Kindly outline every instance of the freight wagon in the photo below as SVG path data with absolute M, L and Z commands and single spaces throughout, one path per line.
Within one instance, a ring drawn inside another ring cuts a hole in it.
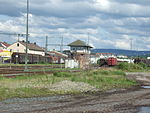
M 31 64 L 42 63 L 46 62 L 47 63 L 52 63 L 52 57 L 50 56 L 45 56 L 32 54 L 28 54 L 28 63 Z M 17 64 L 15 63 L 24 64 L 25 62 L 25 53 L 20 53 L 14 52 L 12 55 L 11 62 Z
M 134 59 L 134 63 L 138 63 L 136 64 L 140 63 L 143 63 L 147 65 L 148 66 L 150 66 L 150 59 L 139 58 L 135 58 L 137 59 Z
M 117 59 L 113 57 L 109 57 L 111 58 L 101 59 L 99 59 L 98 62 L 99 66 L 113 66 L 117 65 Z

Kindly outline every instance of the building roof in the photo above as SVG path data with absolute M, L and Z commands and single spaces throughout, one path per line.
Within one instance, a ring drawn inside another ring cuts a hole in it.
M 79 40 L 77 40 L 73 42 L 67 45 L 70 46 L 74 46 L 79 47 L 77 46 L 84 47 L 88 47 L 93 48 L 93 47 L 87 44 L 83 41 Z
M 5 42 L 0 42 L 0 46 L 3 47 L 5 46 L 6 48 L 11 45 Z
M 44 49 L 36 44 L 34 43 L 28 43 L 28 49 L 30 50 L 43 51 L 44 51 Z M 25 46 L 26 46 L 26 42 L 20 41 L 18 42 L 20 43 Z
M 61 57 L 67 58 L 69 56 L 67 55 L 57 51 L 49 51 L 48 54 L 56 56 Z

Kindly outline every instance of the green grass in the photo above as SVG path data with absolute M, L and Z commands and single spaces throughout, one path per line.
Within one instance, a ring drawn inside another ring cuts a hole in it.
M 26 97 L 45 96 L 57 94 L 79 93 L 81 92 L 71 91 L 66 92 L 64 91 L 51 91 L 48 87 L 53 84 L 64 80 L 68 80 L 76 82 L 83 82 L 91 85 L 97 87 L 95 88 L 100 88 L 102 91 L 114 88 L 127 88 L 137 84 L 135 81 L 129 80 L 125 78 L 125 74 L 123 71 L 117 70 L 110 71 L 108 70 L 95 70 L 93 71 L 89 71 L 87 72 L 83 71 L 74 73 L 70 72 L 55 72 L 54 74 L 44 75 L 24 76 L 22 76 L 14 78 L 2 78 L 4 77 L 0 76 L 0 100 L 9 99 L 7 98 L 21 97 L 19 98 Z
M 142 63 L 137 64 L 129 63 L 120 63 L 115 67 L 118 69 L 123 70 L 121 71 L 135 72 L 144 72 L 149 71 L 149 68 L 146 64 Z
M 61 65 L 61 64 L 44 64 L 40 63 L 42 64 L 39 63 L 37 64 L 28 64 L 28 66 L 38 66 L 38 65 L 42 66 L 46 66 L 51 65 L 49 66 L 54 65 Z M 0 66 L 11 66 L 9 65 L 14 66 L 25 66 L 25 64 L 11 64 L 7 63 L 9 64 L 0 64 Z M 62 66 L 63 65 L 65 64 L 62 64 Z
M 73 81 L 84 82 L 101 89 L 102 90 L 106 90 L 114 88 L 126 88 L 136 84 L 136 82 L 131 80 L 126 79 L 125 77 L 125 73 L 122 71 L 111 71 L 106 70 L 102 71 L 96 71 L 89 73 L 91 74 L 85 73 L 86 74 L 89 76 L 84 75 L 86 76 L 80 76 L 78 77 L 72 76 L 71 80 Z
M 78 70 L 80 71 L 82 69 L 76 68 L 71 69 L 69 68 L 43 68 L 39 69 L 30 69 L 28 70 L 32 72 L 36 71 L 34 72 L 43 71 L 43 72 L 50 71 L 65 71 Z

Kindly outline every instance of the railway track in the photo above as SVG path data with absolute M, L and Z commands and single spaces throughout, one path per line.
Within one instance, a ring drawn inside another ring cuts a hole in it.
M 6 77 L 10 78 L 9 77 L 11 78 L 19 76 L 28 76 L 40 74 L 51 74 L 55 72 L 79 72 L 79 70 L 63 70 L 61 69 L 65 67 L 63 65 L 62 67 L 60 66 L 55 65 L 57 66 L 43 66 L 37 65 L 39 66 L 30 66 L 28 67 L 28 71 L 24 71 L 24 66 L 10 66 L 12 67 L 8 66 L 0 66 L 0 75 L 4 76 L 2 77 Z M 58 69 L 56 70 L 53 69 Z M 60 67 L 60 71 L 59 69 Z
M 64 68 L 66 66 L 62 65 L 36 65 L 34 66 L 28 66 L 29 69 L 42 68 L 62 68 L 60 67 Z M 15 69 L 24 69 L 24 68 L 23 64 L 22 66 L 13 66 L 15 65 L 11 66 L 12 65 L 8 66 L 0 66 L 0 70 L 3 69 L 10 69 L 8 68 Z

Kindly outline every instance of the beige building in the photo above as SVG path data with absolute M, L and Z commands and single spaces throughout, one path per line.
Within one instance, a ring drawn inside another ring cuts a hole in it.
M 26 51 L 26 42 L 22 41 L 18 41 L 20 42 L 16 42 L 8 47 L 7 49 L 10 50 L 12 50 L 12 52 L 25 53 Z M 45 56 L 45 52 L 43 48 L 39 47 L 36 43 L 28 43 L 28 53 L 31 54 L 35 54 Z

